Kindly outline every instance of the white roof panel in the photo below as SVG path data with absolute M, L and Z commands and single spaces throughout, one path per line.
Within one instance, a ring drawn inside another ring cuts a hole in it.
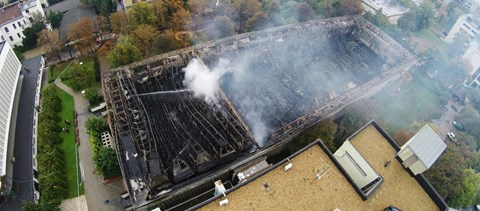
M 432 128 L 427 124 L 422 127 L 420 131 L 411 138 L 405 145 L 411 149 L 415 154 L 421 162 L 425 164 L 427 168 L 430 168 L 433 164 L 446 148 L 447 146 Z

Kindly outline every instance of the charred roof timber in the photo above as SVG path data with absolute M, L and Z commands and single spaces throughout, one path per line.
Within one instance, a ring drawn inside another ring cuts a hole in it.
M 387 83 L 399 77 L 401 71 L 407 71 L 415 62 L 414 57 L 391 38 L 360 16 L 347 16 L 278 27 L 207 42 L 147 59 L 106 72 L 102 76 L 113 133 L 118 143 L 117 150 L 123 174 L 136 209 L 154 201 L 160 201 L 180 189 L 187 189 L 186 184 L 215 178 L 223 172 L 248 160 L 252 155 L 259 156 L 273 148 L 290 140 L 304 129 L 333 114 L 349 103 L 375 93 Z M 195 58 L 210 68 L 218 67 L 222 60 L 227 60 L 233 69 L 241 69 L 239 75 L 234 71 L 222 75 L 219 79 L 218 99 L 208 102 L 194 95 L 194 91 L 184 84 L 185 74 L 183 70 Z

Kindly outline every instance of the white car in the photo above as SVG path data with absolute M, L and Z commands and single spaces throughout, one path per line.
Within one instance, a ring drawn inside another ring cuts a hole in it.
M 453 142 L 455 138 L 455 134 L 452 132 L 448 132 L 447 135 Z

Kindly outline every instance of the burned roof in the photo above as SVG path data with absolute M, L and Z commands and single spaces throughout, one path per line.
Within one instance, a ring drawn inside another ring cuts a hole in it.
M 146 170 L 144 177 L 149 200 L 157 199 L 169 194 L 164 192 L 187 182 L 191 182 L 229 166 L 233 160 L 240 162 L 248 157 L 253 151 L 266 150 L 271 146 L 287 142 L 306 128 L 337 111 L 349 103 L 374 93 L 390 81 L 400 77 L 399 71 L 405 71 L 416 62 L 413 56 L 385 34 L 360 16 L 347 16 L 267 29 L 203 43 L 191 47 L 160 55 L 106 72 L 103 76 L 104 86 L 116 137 L 130 136 Z M 143 206 L 147 201 L 133 201 L 134 207 Z M 197 81 L 206 90 L 201 90 L 195 85 Z M 127 169 L 125 156 L 120 161 Z M 157 167 L 152 167 L 157 163 L 160 167 L 160 175 Z M 194 78 L 201 74 L 207 74 L 205 77 Z M 130 174 L 124 169 L 122 174 Z M 119 148 L 120 155 L 125 153 Z

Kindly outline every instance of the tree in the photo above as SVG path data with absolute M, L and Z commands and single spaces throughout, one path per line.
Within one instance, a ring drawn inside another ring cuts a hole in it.
M 131 26 L 134 28 L 138 27 L 138 26 L 146 24 L 147 25 L 153 25 L 156 23 L 157 19 L 153 6 L 151 4 L 144 2 L 140 2 L 132 6 L 128 14 Z
M 73 90 L 78 91 L 88 88 L 91 84 L 90 77 L 90 75 L 94 74 L 94 70 L 88 66 L 86 65 L 72 65 L 69 70 L 68 74 L 64 75 L 64 77 L 62 80 L 74 79 L 70 80 L 71 84 Z
M 152 49 L 152 45 L 159 33 L 153 26 L 149 25 L 141 25 L 132 33 L 132 37 L 134 45 L 142 52 L 144 56 L 149 54 L 150 50 Z
M 85 91 L 85 97 L 91 106 L 98 105 L 102 100 L 101 94 L 100 96 L 99 93 L 99 89 L 97 88 L 90 88 Z
M 239 32 L 242 33 L 246 31 L 245 29 L 246 27 L 246 23 L 258 13 L 261 13 L 261 3 L 257 0 L 234 0 L 233 3 L 235 7 L 237 10 L 238 17 L 237 18 L 239 25 Z
M 111 65 L 113 67 L 117 67 L 122 65 L 129 64 L 136 61 L 140 61 L 142 59 L 142 55 L 140 50 L 134 45 L 132 39 L 128 36 L 121 36 L 118 41 L 114 49 L 110 52 L 108 57 Z
M 104 178 L 109 178 L 120 175 L 120 170 L 117 159 L 115 151 L 111 148 L 107 147 L 101 147 L 98 153 L 98 154 L 95 155 L 94 160 L 96 167 L 96 171 L 100 173 Z
M 27 50 L 32 49 L 37 47 L 37 44 L 38 34 L 41 30 L 45 28 L 45 24 L 41 21 L 35 21 L 37 22 L 33 22 L 31 27 L 28 27 L 23 30 L 23 33 L 25 36 L 22 42 L 23 48 L 23 50 Z
M 127 15 L 122 11 L 118 12 L 117 12 L 110 15 L 110 22 L 112 30 L 113 33 L 118 34 L 124 34 L 129 31 L 130 26 L 129 24 Z
M 217 16 L 208 27 L 207 34 L 210 40 L 211 39 L 217 39 L 233 35 L 235 32 L 234 28 L 234 24 L 230 18 L 226 16 Z
M 172 16 L 172 20 L 169 22 L 170 24 L 169 28 L 173 29 L 182 30 L 188 29 L 190 24 L 191 24 L 192 18 L 190 12 L 187 10 L 182 8 L 175 12 Z
M 47 51 L 47 55 L 51 55 L 52 54 L 56 55 L 60 62 L 62 61 L 60 53 L 61 44 L 56 31 L 51 31 L 47 29 L 44 29 L 38 33 L 38 39 L 37 41 L 38 45 L 43 46 Z
M 113 50 L 115 46 L 113 42 L 114 41 L 109 40 L 104 43 L 98 48 L 97 53 L 99 57 L 106 56 Z
M 176 33 L 174 31 L 170 30 L 166 30 L 158 36 L 156 38 L 153 44 L 154 48 L 153 49 L 155 53 L 164 53 L 179 49 L 183 47 L 183 43 L 175 38 Z
M 324 142 L 327 147 L 332 151 L 336 151 L 336 147 L 334 145 L 334 140 L 337 129 L 337 125 L 330 119 L 327 119 L 316 124 L 304 131 L 298 136 L 286 147 L 290 153 L 296 152 L 315 140 L 320 139 Z
M 116 1 L 106 0 L 81 0 L 81 2 L 87 5 L 90 5 L 95 7 L 96 13 L 102 16 L 108 16 L 112 13 L 116 11 Z
M 92 116 L 88 118 L 85 124 L 85 128 L 86 128 L 89 135 L 95 137 L 100 137 L 102 132 L 108 130 L 108 127 L 104 119 L 105 118 L 100 117 Z
M 189 20 L 184 21 L 189 15 L 189 13 L 184 6 L 184 1 L 179 0 L 164 1 L 158 0 L 153 2 L 154 13 L 157 20 L 157 25 L 159 29 L 171 29 L 181 27 Z M 176 13 L 176 21 L 173 20 Z
M 97 15 L 97 21 L 100 33 L 102 34 L 106 34 L 110 32 L 111 32 L 111 28 L 110 21 L 108 17 L 109 16 L 103 16 L 99 15 L 98 17 Z
M 352 15 L 356 14 L 360 14 L 363 12 L 363 8 L 361 4 L 361 0 L 341 0 L 338 8 L 336 14 L 336 16 Z
M 401 29 L 409 30 L 414 32 L 416 31 L 420 31 L 428 28 L 429 26 L 430 21 L 434 14 L 434 11 L 433 6 L 431 3 L 427 3 L 427 1 L 424 1 L 420 6 L 415 8 L 416 9 L 412 9 L 404 15 L 398 20 L 397 27 Z
M 464 179 L 461 183 L 463 187 L 458 197 L 452 198 L 448 200 L 448 204 L 453 207 L 459 208 L 462 207 L 467 207 L 471 206 L 475 203 L 478 202 L 478 199 L 480 191 L 480 175 L 475 173 L 473 169 L 466 169 L 463 171 L 463 175 Z
M 429 180 L 435 188 L 442 196 L 448 200 L 452 198 L 458 197 L 461 193 L 462 187 L 461 181 L 465 180 L 464 179 L 463 170 L 466 165 L 466 163 L 461 154 L 458 148 L 453 145 L 449 145 L 440 157 L 428 171 L 427 169 L 426 175 Z
M 301 3 L 296 4 L 295 9 L 296 17 L 298 21 L 302 22 L 308 20 L 309 20 L 315 16 L 313 9 L 305 2 L 301 2 Z
M 79 21 L 70 25 L 68 28 L 68 35 L 69 39 L 75 42 L 75 45 L 79 51 L 83 54 L 82 52 L 86 49 L 91 49 L 89 50 L 93 51 L 92 45 L 95 43 L 94 34 L 93 22 L 90 18 L 86 17 Z
M 46 17 L 47 19 L 51 24 L 53 28 L 57 28 L 58 29 L 60 27 L 62 18 L 63 18 L 63 13 L 59 12 L 60 11 L 54 12 L 50 11 L 47 15 Z

